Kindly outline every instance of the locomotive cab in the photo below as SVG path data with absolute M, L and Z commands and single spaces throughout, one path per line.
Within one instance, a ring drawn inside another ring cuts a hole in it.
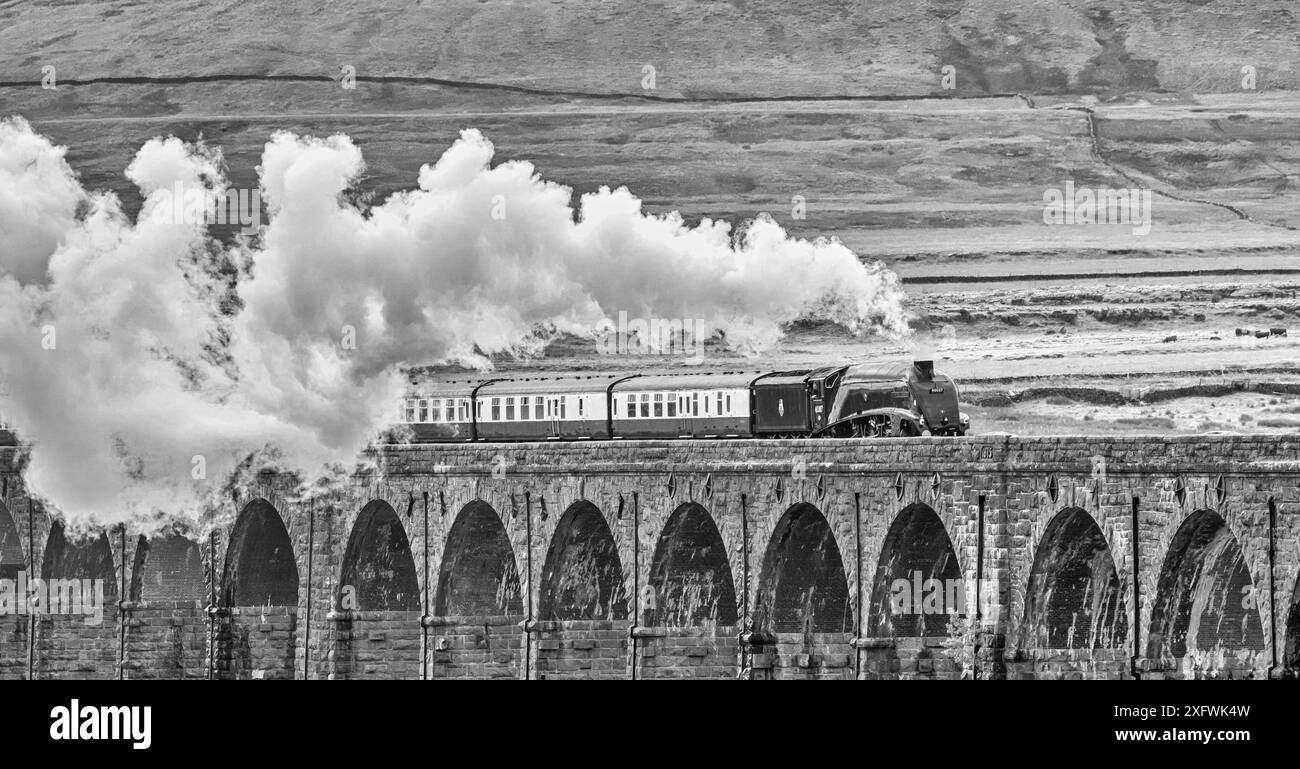
M 919 361 L 912 364 L 861 364 L 848 367 L 839 382 L 824 430 L 828 434 L 841 437 L 944 435 L 960 435 L 965 433 L 965 418 L 959 411 L 956 385 L 946 376 L 934 371 L 932 361 Z

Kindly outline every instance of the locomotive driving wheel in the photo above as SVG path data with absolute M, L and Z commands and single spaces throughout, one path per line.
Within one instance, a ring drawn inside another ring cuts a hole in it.
M 857 438 L 916 437 L 930 434 L 917 415 L 897 409 L 889 409 L 872 412 L 861 412 L 844 418 L 812 434 L 812 437 Z

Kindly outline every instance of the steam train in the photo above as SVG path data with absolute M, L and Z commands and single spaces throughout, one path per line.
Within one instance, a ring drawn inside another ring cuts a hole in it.
M 428 385 L 404 400 L 401 418 L 414 442 L 580 440 L 664 438 L 826 438 L 964 435 L 969 429 L 969 418 L 959 411 L 958 390 L 953 380 L 934 370 L 932 360 L 911 363 L 857 364 L 800 371 L 645 374 L 586 374 L 569 376 L 450 380 Z

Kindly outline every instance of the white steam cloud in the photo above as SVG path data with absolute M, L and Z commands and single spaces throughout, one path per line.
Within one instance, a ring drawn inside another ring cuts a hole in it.
M 0 412 L 33 447 L 27 478 L 30 488 L 74 520 L 189 516 L 250 452 L 274 445 L 286 466 L 313 478 L 328 463 L 351 462 L 395 416 L 406 366 L 454 362 L 487 367 L 490 354 L 536 352 L 556 331 L 591 336 L 607 317 L 703 318 L 735 347 L 758 351 L 778 341 L 783 324 L 805 317 L 828 319 L 860 331 L 904 332 L 903 294 L 894 275 L 878 264 L 865 265 L 839 242 L 793 240 L 771 219 L 761 216 L 735 237 L 727 223 L 706 221 L 691 229 L 677 215 L 649 216 L 626 188 L 584 195 L 575 221 L 569 188 L 541 180 L 526 161 L 491 166 L 493 146 L 476 131 L 465 131 L 434 165 L 422 168 L 416 188 L 363 211 L 345 195 L 364 169 L 361 153 L 346 136 L 317 139 L 279 133 L 266 145 L 259 171 L 269 218 L 259 242 L 223 246 L 211 238 L 202 220 L 184 224 L 169 214 L 176 184 L 215 200 L 225 189 L 219 152 L 172 138 L 151 140 L 125 172 L 145 198 L 135 223 L 123 214 L 115 195 L 85 191 L 58 149 L 19 118 L 0 123 Z

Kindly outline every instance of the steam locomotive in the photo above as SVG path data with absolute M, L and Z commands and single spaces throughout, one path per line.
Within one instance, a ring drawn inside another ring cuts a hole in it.
M 581 440 L 664 438 L 823 438 L 965 435 L 970 419 L 959 411 L 958 388 L 950 378 L 934 370 L 932 360 L 907 364 L 856 364 L 810 370 L 773 372 L 739 371 L 659 374 L 577 374 L 569 376 L 450 380 L 428 385 L 404 401 L 401 419 L 415 442 Z

